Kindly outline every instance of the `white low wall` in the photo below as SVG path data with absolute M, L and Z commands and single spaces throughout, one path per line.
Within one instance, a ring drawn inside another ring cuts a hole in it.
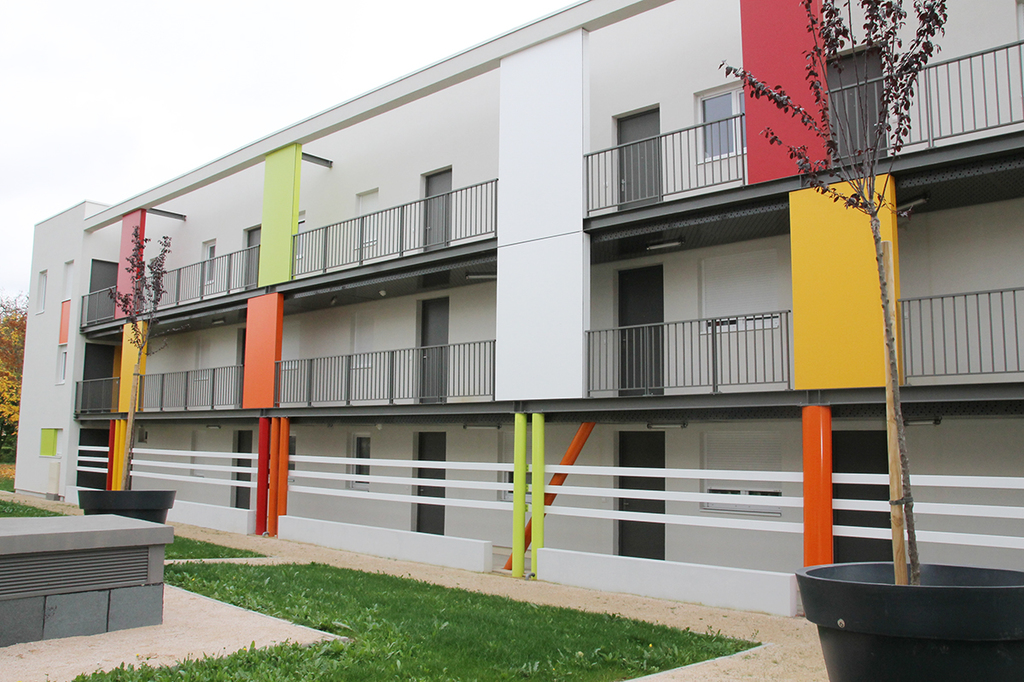
M 255 533 L 255 525 L 256 515 L 255 511 L 185 501 L 175 500 L 173 507 L 168 513 L 167 520 L 171 522 L 179 522 L 202 527 L 247 535 Z
M 538 578 L 546 581 L 600 590 L 703 604 L 710 606 L 763 612 L 794 617 L 798 610 L 798 596 L 796 580 L 793 574 L 644 559 L 544 548 L 538 551 Z
M 491 572 L 493 567 L 492 542 L 460 538 L 289 516 L 283 516 L 279 518 L 278 536 L 283 539 L 306 542 L 322 546 L 389 558 L 419 562 L 480 572 Z

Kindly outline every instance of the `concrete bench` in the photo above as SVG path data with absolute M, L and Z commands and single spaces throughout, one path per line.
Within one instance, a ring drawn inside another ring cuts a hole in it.
M 161 624 L 163 613 L 163 569 L 165 545 L 173 541 L 173 527 L 112 515 L 38 518 L 10 518 L 0 520 L 0 647 L 17 643 L 99 633 L 130 628 Z

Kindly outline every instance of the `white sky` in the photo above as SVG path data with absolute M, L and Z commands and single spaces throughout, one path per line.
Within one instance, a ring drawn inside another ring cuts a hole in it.
M 404 0 L 173 0 L 97 0 L 7 0 L 0 17 L 0 293 L 28 292 L 33 225 L 85 200 L 115 204 L 310 115 L 565 6 L 574 0 L 437 0 L 427 3 Z

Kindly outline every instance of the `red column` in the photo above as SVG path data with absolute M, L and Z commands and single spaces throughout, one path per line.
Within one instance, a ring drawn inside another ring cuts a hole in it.
M 256 502 L 256 522 L 255 531 L 257 535 L 262 535 L 267 531 L 268 509 L 268 498 L 271 418 L 265 417 L 260 417 L 259 424 L 258 456 L 257 473 Z
M 133 234 L 135 227 L 139 229 L 140 238 L 145 239 L 146 211 L 142 209 L 123 216 L 121 233 L 119 265 L 117 281 L 117 292 L 122 293 L 130 292 L 132 275 L 126 268 L 129 256 L 133 253 Z M 118 317 L 122 316 L 119 311 Z
M 278 529 L 278 505 L 279 477 L 278 473 L 279 465 L 279 442 L 280 418 L 272 418 L 271 423 L 268 484 L 268 524 L 267 531 L 270 536 L 276 537 Z
M 831 408 L 827 406 L 805 406 L 802 412 L 803 438 L 804 545 L 804 565 L 809 566 L 833 563 L 832 472 L 832 441 Z

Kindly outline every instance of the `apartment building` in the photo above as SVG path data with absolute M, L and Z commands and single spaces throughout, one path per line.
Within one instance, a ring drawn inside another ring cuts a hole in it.
M 75 501 L 78 489 L 117 487 L 135 356 L 109 291 L 125 288 L 132 230 L 173 240 L 163 298 L 139 393 L 132 487 L 178 490 L 170 519 L 481 571 L 510 563 L 516 576 L 787 614 L 798 610 L 793 570 L 812 564 L 889 558 L 881 318 L 873 251 L 866 220 L 806 188 L 786 153 L 759 136 L 768 124 L 797 140 L 803 132 L 762 101 L 747 99 L 719 66 L 725 60 L 800 92 L 807 35 L 799 3 L 587 0 L 358 97 L 113 206 L 83 203 L 36 226 L 16 489 Z M 913 216 L 884 215 L 883 230 L 893 244 L 904 399 L 924 561 L 1018 567 L 1024 555 L 1024 350 L 1024 57 L 1014 0 L 952 1 L 940 59 L 922 75 L 910 144 L 890 168 L 889 199 Z M 537 546 L 528 550 L 521 499 L 528 485 Z

